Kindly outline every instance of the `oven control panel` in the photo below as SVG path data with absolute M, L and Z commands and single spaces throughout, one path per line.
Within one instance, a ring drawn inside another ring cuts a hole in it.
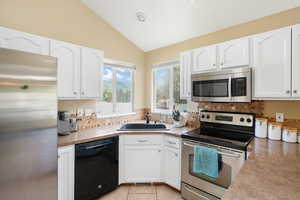
M 232 113 L 214 112 L 204 111 L 200 113 L 200 121 L 205 122 L 218 123 L 223 124 L 236 125 L 241 126 L 252 127 L 254 124 L 254 115 L 248 114 Z

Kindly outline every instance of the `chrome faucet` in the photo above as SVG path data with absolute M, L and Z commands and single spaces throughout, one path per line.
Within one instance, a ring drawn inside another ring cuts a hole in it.
M 148 111 L 145 115 L 146 123 L 149 124 L 150 122 L 151 115 Z

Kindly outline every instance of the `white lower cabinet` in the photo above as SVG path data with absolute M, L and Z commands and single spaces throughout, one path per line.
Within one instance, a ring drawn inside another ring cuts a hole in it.
M 139 135 L 124 135 L 120 136 L 119 145 L 120 143 L 120 162 L 119 167 L 121 171 L 120 174 L 122 182 L 133 182 L 137 183 L 150 182 L 162 182 L 162 157 L 163 159 L 162 135 L 155 135 L 141 134 Z
M 129 146 L 125 146 L 125 178 L 126 182 L 134 182 L 138 183 L 145 182 L 161 182 L 162 180 L 161 166 L 162 160 L 162 151 L 161 146 L 144 146 L 139 146 L 133 147 Z
M 74 178 L 75 158 L 75 152 L 74 145 L 69 145 L 71 146 L 67 146 L 58 148 L 58 200 L 74 200 Z
M 179 149 L 172 148 L 168 147 L 165 147 L 164 150 L 164 174 L 165 182 L 169 185 L 179 190 L 180 190 L 181 174 L 181 154 Z
M 119 155 L 120 183 L 127 183 L 164 182 L 180 191 L 181 173 L 181 139 L 173 136 L 166 136 L 158 134 L 153 135 L 149 134 L 143 134 L 141 135 L 121 135 L 119 142 Z

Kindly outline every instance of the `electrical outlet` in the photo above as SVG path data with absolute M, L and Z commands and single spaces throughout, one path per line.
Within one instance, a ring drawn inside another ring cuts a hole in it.
M 276 113 L 276 122 L 284 122 L 284 113 Z

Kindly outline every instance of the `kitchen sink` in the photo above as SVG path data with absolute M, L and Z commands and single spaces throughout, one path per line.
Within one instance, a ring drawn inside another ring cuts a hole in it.
M 122 127 L 117 131 L 155 131 L 164 130 L 168 130 L 166 126 L 163 124 L 155 124 L 139 123 L 129 123 L 122 125 Z

